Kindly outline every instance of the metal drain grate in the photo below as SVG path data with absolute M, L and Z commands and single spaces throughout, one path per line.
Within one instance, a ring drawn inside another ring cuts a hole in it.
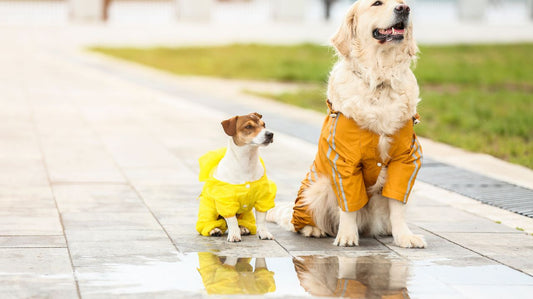
M 484 203 L 498 207 L 526 216 L 533 218 L 533 190 L 511 184 L 494 179 L 466 170 L 425 158 L 424 163 L 420 171 L 418 179 L 429 184 L 458 193 L 467 197 L 475 199 Z

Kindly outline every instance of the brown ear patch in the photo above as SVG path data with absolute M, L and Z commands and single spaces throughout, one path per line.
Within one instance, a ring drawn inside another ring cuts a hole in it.
M 262 115 L 256 112 L 252 112 L 254 113 L 251 113 L 251 115 L 255 115 L 256 116 L 260 119 L 262 118 Z
M 237 120 L 239 116 L 236 116 L 229 119 L 222 121 L 222 126 L 225 132 L 228 136 L 235 136 L 237 131 Z

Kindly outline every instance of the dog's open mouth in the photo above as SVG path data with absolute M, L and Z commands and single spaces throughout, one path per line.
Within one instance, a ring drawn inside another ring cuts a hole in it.
M 404 39 L 405 29 L 405 24 L 404 22 L 400 22 L 387 29 L 375 29 L 373 32 L 373 37 L 382 43 L 395 40 L 399 41 Z

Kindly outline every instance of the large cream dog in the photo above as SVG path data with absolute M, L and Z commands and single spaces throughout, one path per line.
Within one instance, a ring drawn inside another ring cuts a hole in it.
M 423 236 L 414 235 L 407 226 L 404 216 L 406 203 L 421 165 L 422 155 L 421 148 L 413 130 L 413 125 L 418 122 L 416 108 L 419 98 L 419 90 L 416 79 L 410 67 L 415 60 L 418 49 L 413 38 L 412 25 L 409 19 L 410 9 L 403 0 L 359 0 L 349 10 L 340 28 L 331 41 L 338 53 L 339 59 L 330 74 L 327 91 L 330 114 L 324 121 L 316 157 L 307 176 L 303 181 L 295 203 L 292 207 L 280 205 L 270 212 L 267 219 L 309 237 L 337 236 L 333 244 L 340 246 L 357 246 L 360 232 L 371 236 L 392 234 L 395 244 L 401 247 L 426 247 Z

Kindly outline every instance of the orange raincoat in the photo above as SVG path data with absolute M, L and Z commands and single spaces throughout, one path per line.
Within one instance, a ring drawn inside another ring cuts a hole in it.
M 302 202 L 304 191 L 321 175 L 330 178 L 331 186 L 335 193 L 340 208 L 344 211 L 352 212 L 361 209 L 368 201 L 367 188 L 375 184 L 382 167 L 387 167 L 387 179 L 382 191 L 383 196 L 406 203 L 422 163 L 422 150 L 413 128 L 414 119 L 409 121 L 393 135 L 389 154 L 390 158 L 386 161 L 382 161 L 378 149 L 379 135 L 366 129 L 362 129 L 353 119 L 348 118 L 339 112 L 332 111 L 330 106 L 331 115 L 327 116 L 323 124 L 318 146 L 318 151 L 310 170 L 302 183 L 295 203 L 292 221 L 297 232 L 307 225 L 315 226 L 310 212 Z

